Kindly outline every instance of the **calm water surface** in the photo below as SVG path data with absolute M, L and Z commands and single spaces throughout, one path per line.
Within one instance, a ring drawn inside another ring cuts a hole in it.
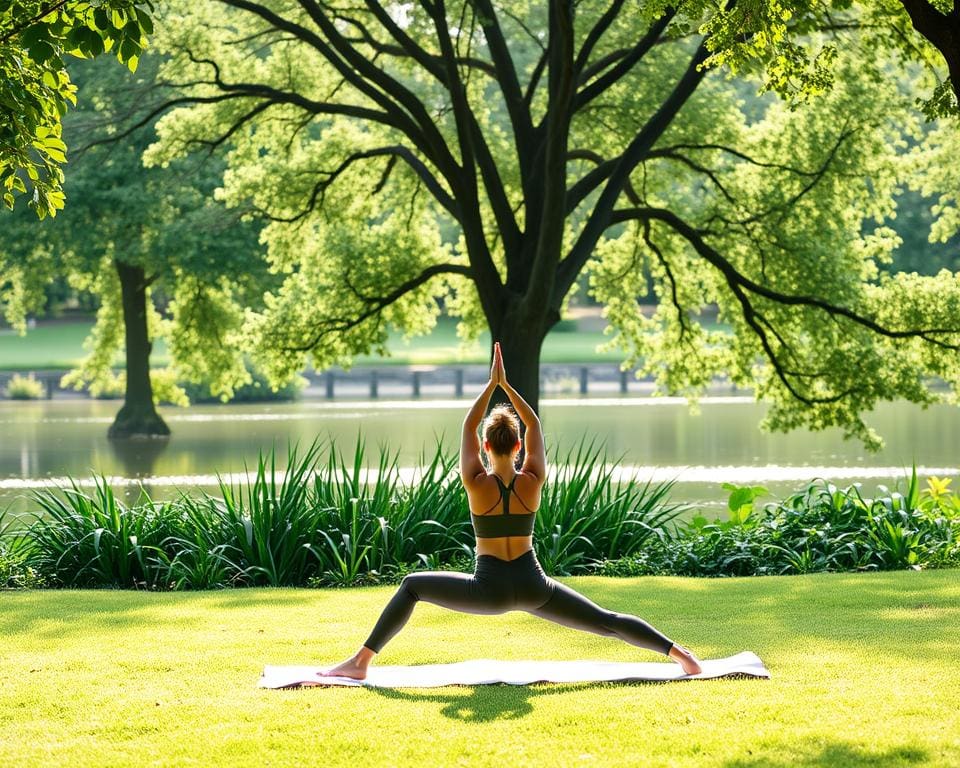
M 105 434 L 119 404 L 112 402 L 66 400 L 23 403 L 0 402 L 0 507 L 22 508 L 30 491 L 70 477 L 86 479 L 100 473 L 130 484 L 130 494 L 140 482 L 156 497 L 175 495 L 178 488 L 211 487 L 216 474 L 241 473 L 255 464 L 259 452 L 276 445 L 285 453 L 288 442 L 308 443 L 317 438 L 334 440 L 350 456 L 359 434 L 366 442 L 370 461 L 374 464 L 379 444 L 399 453 L 400 466 L 415 467 L 422 452 L 431 453 L 439 439 L 451 451 L 456 449 L 461 421 L 468 404 L 467 400 L 374 402 L 306 401 L 298 403 L 209 406 L 162 410 L 174 434 L 168 441 L 110 442 Z M 843 440 L 838 430 L 767 435 L 758 429 L 766 407 L 744 397 L 704 398 L 698 415 L 691 414 L 684 400 L 635 397 L 620 399 L 545 399 L 540 407 L 548 445 L 564 452 L 584 437 L 603 440 L 611 458 L 622 457 L 621 464 L 644 479 L 676 479 L 673 497 L 718 507 L 726 497 L 722 482 L 765 484 L 775 496 L 784 494 L 815 478 L 823 476 L 842 485 L 861 480 L 869 493 L 879 484 L 892 486 L 915 461 L 921 474 L 956 475 L 960 445 L 960 408 L 942 405 L 923 410 L 909 403 L 885 404 L 868 419 L 888 442 L 883 452 L 869 455 L 858 443 Z

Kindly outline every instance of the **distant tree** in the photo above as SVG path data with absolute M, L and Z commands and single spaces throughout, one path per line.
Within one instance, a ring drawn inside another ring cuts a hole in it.
M 12 210 L 17 194 L 29 194 L 28 203 L 40 218 L 55 214 L 64 205 L 62 164 L 66 162 L 67 147 L 62 138 L 61 121 L 70 104 L 76 104 L 76 87 L 71 81 L 65 62 L 65 56 L 85 58 L 111 52 L 133 72 L 152 28 L 153 3 L 128 0 L 8 0 L 0 3 L 0 187 L 5 207 Z
M 217 155 L 188 158 L 165 170 L 144 168 L 140 156 L 154 137 L 151 123 L 118 139 L 124 121 L 136 122 L 156 92 L 157 56 L 145 56 L 133 78 L 104 61 L 83 62 L 74 69 L 82 94 L 77 109 L 67 117 L 64 132 L 81 148 L 68 171 L 65 187 L 74 202 L 54 220 L 35 222 L 25 211 L 7 214 L 5 243 L 0 248 L 0 274 L 6 275 L 9 294 L 6 310 L 12 320 L 22 322 L 26 310 L 38 307 L 44 286 L 56 275 L 67 275 L 74 287 L 91 291 L 101 299 L 97 320 L 88 343 L 91 353 L 77 370 L 68 375 L 65 382 L 94 392 L 115 384 L 112 363 L 118 351 L 123 350 L 125 402 L 109 432 L 111 437 L 163 435 L 170 431 L 154 407 L 157 398 L 186 404 L 186 397 L 175 381 L 208 381 L 214 394 L 230 395 L 234 387 L 251 380 L 235 337 L 242 324 L 244 306 L 258 306 L 271 282 L 257 241 L 258 227 L 213 199 L 224 165 Z M 155 338 L 165 337 L 172 360 L 170 367 L 151 374 L 149 358 Z

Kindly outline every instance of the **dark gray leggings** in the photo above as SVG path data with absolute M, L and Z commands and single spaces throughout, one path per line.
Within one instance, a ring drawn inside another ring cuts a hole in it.
M 407 575 L 398 590 L 386 606 L 364 646 L 377 653 L 400 631 L 409 619 L 417 602 L 424 601 L 465 613 L 491 615 L 515 611 L 523 611 L 565 626 L 623 640 L 635 646 L 669 655 L 673 642 L 639 617 L 606 610 L 568 587 L 546 575 L 531 550 L 510 562 L 488 555 L 478 555 L 474 574 L 450 572 L 420 572 Z

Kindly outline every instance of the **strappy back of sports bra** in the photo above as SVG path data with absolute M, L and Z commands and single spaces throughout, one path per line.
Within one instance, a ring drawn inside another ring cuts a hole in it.
M 471 518 L 477 538 L 495 538 L 507 536 L 528 536 L 533 534 L 536 511 L 530 511 L 514 490 L 514 485 L 517 475 L 511 480 L 510 485 L 505 485 L 499 476 L 494 474 L 495 479 L 500 489 L 500 498 L 484 515 L 475 515 L 471 513 Z M 519 502 L 527 510 L 527 514 L 510 514 L 509 504 L 511 495 L 516 495 Z M 488 514 L 501 502 L 504 513 L 495 515 Z

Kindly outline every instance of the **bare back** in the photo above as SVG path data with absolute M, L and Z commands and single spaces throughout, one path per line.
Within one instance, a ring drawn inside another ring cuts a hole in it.
M 465 484 L 471 515 L 504 515 L 502 487 L 493 473 L 486 473 L 476 477 L 469 484 Z M 500 481 L 506 486 L 512 485 L 509 502 L 511 514 L 526 514 L 535 513 L 539 507 L 543 482 L 535 476 L 522 470 L 513 477 L 501 477 Z M 477 555 L 491 555 L 503 560 L 513 560 L 533 548 L 533 536 L 507 536 L 492 538 L 477 538 Z

